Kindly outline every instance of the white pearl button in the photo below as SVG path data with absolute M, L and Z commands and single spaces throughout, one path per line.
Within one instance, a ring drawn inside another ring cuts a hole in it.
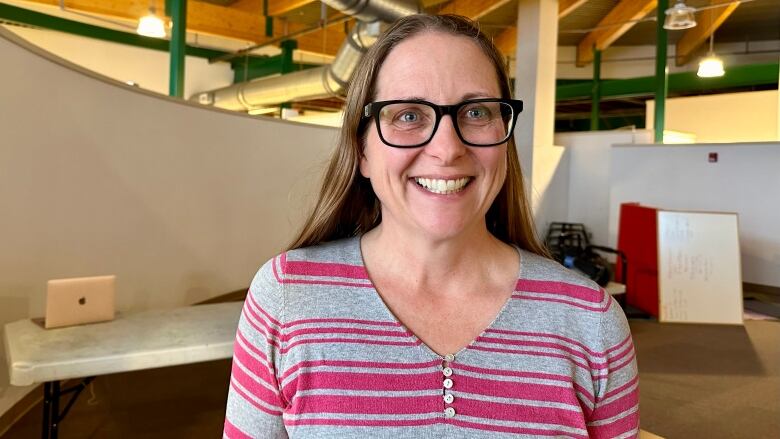
M 453 354 L 447 354 L 444 358 L 445 361 L 450 362 L 454 361 L 455 358 Z
M 453 385 L 453 380 L 448 378 L 444 380 L 443 383 L 444 388 L 449 389 L 451 389 Z
M 444 402 L 448 404 L 451 404 L 454 400 L 454 396 L 451 394 L 446 394 L 444 397 Z
M 451 376 L 453 372 L 451 368 L 447 367 L 446 366 L 443 370 L 443 374 L 445 377 L 449 377 Z
M 452 407 L 447 407 L 444 411 L 444 413 L 447 418 L 451 418 L 455 416 L 456 413 L 454 408 Z

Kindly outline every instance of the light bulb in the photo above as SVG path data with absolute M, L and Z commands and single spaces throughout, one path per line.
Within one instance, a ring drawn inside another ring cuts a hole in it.
M 725 74 L 723 62 L 720 58 L 711 53 L 700 61 L 697 76 L 702 78 L 719 77 Z
M 166 35 L 165 28 L 163 20 L 158 17 L 150 9 L 150 13 L 140 19 L 136 30 L 139 35 L 157 38 L 164 38 Z

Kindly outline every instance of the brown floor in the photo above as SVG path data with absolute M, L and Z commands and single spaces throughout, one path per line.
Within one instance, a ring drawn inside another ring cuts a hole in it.
M 661 324 L 653 321 L 632 320 L 631 325 L 637 350 L 639 366 L 642 428 L 669 439 L 682 438 L 730 439 L 755 438 L 780 438 L 780 322 L 747 321 L 745 326 Z M 191 365 L 103 376 L 93 382 L 93 393 L 86 389 L 61 426 L 60 438 L 220 438 L 230 365 L 229 360 Z M 8 431 L 1 439 L 36 438 L 41 436 L 41 408 L 39 403 Z

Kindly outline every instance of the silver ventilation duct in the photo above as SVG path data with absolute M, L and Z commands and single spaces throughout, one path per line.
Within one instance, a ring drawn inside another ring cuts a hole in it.
M 354 15 L 360 20 L 349 34 L 340 48 L 333 62 L 329 65 L 273 77 L 263 78 L 211 91 L 198 93 L 191 98 L 205 105 L 212 105 L 230 110 L 243 111 L 276 105 L 286 102 L 308 100 L 342 95 L 344 90 L 364 52 L 371 46 L 378 36 L 380 31 L 378 20 L 392 22 L 404 16 L 418 13 L 417 8 L 402 2 L 383 0 L 323 0 L 326 4 L 344 13 Z
M 416 2 L 412 2 L 400 0 L 322 0 L 322 2 L 335 9 L 347 15 L 352 16 L 361 21 L 370 22 L 378 20 L 386 22 L 393 22 L 405 16 L 415 14 L 419 12 L 419 8 Z

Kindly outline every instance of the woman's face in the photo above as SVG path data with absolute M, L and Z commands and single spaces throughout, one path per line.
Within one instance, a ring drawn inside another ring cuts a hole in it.
M 391 227 L 407 234 L 435 240 L 443 240 L 484 230 L 486 213 L 503 185 L 506 175 L 507 143 L 490 147 L 474 147 L 465 145 L 456 134 L 451 116 L 444 116 L 430 142 L 424 146 L 413 148 L 396 148 L 383 144 L 373 120 L 369 125 L 360 170 L 363 176 L 370 179 L 373 189 L 381 203 L 383 228 Z M 500 98 L 501 94 L 493 64 L 477 45 L 466 37 L 431 31 L 416 35 L 398 44 L 389 54 L 380 69 L 376 81 L 376 101 L 403 99 L 422 99 L 438 105 L 450 105 L 474 98 Z M 444 192 L 442 184 L 450 184 Z

